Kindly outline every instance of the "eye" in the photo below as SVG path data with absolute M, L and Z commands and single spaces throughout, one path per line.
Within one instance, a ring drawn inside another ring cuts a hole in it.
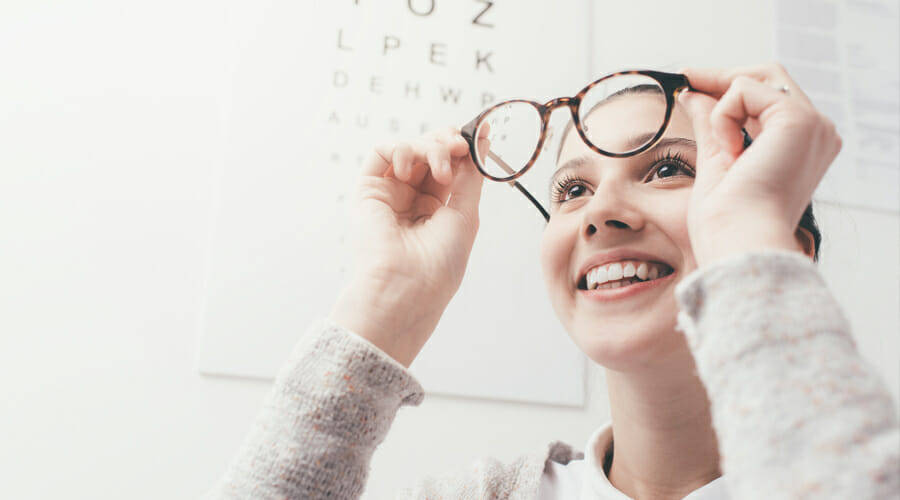
M 654 178 L 662 178 L 671 177 L 679 174 L 681 170 L 678 166 L 671 163 L 663 163 L 665 164 L 658 165 L 655 169 L 653 175 Z
M 694 177 L 694 170 L 683 158 L 680 154 L 672 154 L 668 152 L 656 160 L 651 168 L 646 181 L 653 181 L 673 177 L 683 176 Z
M 585 195 L 587 192 L 587 188 L 583 185 L 579 184 L 575 184 L 568 187 L 563 194 L 563 201 L 565 201 L 579 197 Z
M 584 180 L 578 178 L 566 176 L 565 178 L 555 181 L 551 195 L 553 203 L 561 203 L 585 196 L 590 194 L 590 190 Z

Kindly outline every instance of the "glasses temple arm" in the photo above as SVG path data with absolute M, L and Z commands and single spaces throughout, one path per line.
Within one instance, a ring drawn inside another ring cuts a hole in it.
M 507 181 L 511 186 L 515 188 L 529 200 L 532 202 L 546 220 L 549 221 L 549 215 L 542 205 L 517 181 Z M 512 175 L 516 172 L 505 162 L 498 156 L 489 149 L 487 153 L 488 157 L 497 163 L 507 174 Z

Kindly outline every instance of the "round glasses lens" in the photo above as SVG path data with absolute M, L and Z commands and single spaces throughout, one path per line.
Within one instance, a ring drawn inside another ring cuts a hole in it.
M 637 150 L 651 141 L 664 126 L 667 108 L 667 102 L 665 93 L 659 82 L 648 76 L 634 74 L 623 74 L 614 76 L 601 81 L 589 89 L 583 97 L 579 107 L 579 121 L 588 140 L 595 146 L 608 153 L 623 154 Z
M 480 121 L 474 135 L 478 139 L 477 158 L 487 174 L 497 178 L 508 178 L 524 168 L 532 158 L 540 140 L 542 122 L 539 111 L 533 104 L 523 101 L 511 101 L 493 109 Z

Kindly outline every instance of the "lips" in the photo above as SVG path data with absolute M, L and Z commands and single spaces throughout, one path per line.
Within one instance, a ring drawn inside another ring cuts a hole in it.
M 673 272 L 672 268 L 664 263 L 628 260 L 597 266 L 588 270 L 578 281 L 578 289 L 588 290 L 615 288 L 641 282 L 652 281 L 667 276 Z
M 619 249 L 593 256 L 586 261 L 576 279 L 576 287 L 580 290 L 592 290 L 617 288 L 664 278 L 674 272 L 674 268 L 659 258 L 645 253 L 623 249 Z

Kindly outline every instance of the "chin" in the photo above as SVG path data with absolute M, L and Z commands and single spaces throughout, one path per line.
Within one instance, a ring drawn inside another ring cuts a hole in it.
M 687 349 L 686 343 L 682 334 L 676 330 L 676 314 L 663 318 L 642 317 L 637 320 L 633 317 L 627 318 L 609 318 L 605 321 L 599 321 L 595 318 L 575 319 L 569 334 L 578 347 L 593 361 L 610 370 L 625 372 L 650 368 L 657 366 L 666 358 L 670 358 L 673 353 Z

